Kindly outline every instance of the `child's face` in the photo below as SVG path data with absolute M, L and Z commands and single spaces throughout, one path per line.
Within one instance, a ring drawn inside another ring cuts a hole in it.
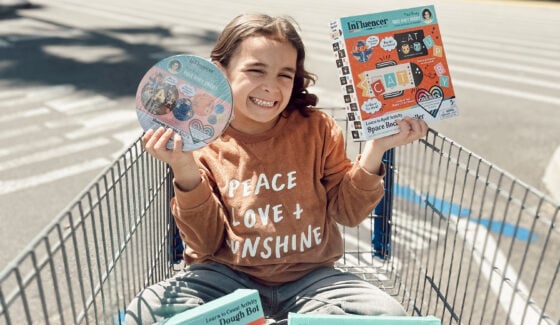
M 286 41 L 281 42 L 261 36 L 255 36 L 244 40 L 233 55 L 225 72 L 232 87 L 234 103 L 234 118 L 231 123 L 232 127 L 240 131 L 251 134 L 261 133 L 273 127 L 277 120 L 279 115 L 286 107 L 290 99 L 296 69 L 297 51 L 291 44 Z

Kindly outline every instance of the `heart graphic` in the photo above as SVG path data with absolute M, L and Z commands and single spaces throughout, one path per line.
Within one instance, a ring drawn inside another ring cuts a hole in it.
M 194 143 L 200 142 L 201 141 L 205 141 L 211 138 L 214 134 L 214 128 L 210 126 L 204 125 L 199 119 L 195 119 L 190 122 L 189 127 L 190 132 Z
M 433 85 L 429 91 L 425 89 L 421 88 L 416 93 L 416 100 L 417 104 L 435 118 L 438 112 L 444 97 L 443 90 L 439 86 Z

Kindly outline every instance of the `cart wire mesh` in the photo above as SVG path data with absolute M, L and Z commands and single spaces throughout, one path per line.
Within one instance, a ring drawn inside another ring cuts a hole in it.
M 411 145 L 397 148 L 388 165 L 388 176 L 392 177 L 389 193 L 384 200 L 390 200 L 391 214 L 376 214 L 357 228 L 341 228 L 345 237 L 345 252 L 340 265 L 368 279 L 396 297 L 411 315 L 434 315 L 441 319 L 443 324 L 560 324 L 560 287 L 558 276 L 560 265 L 560 232 L 557 226 L 560 206 L 542 194 L 434 130 L 430 130 L 427 137 Z M 375 221 L 380 218 L 385 219 L 387 246 L 391 253 L 381 261 L 366 241 L 375 234 Z M 355 151 L 360 151 L 360 145 L 353 144 Z
M 0 324 L 108 324 L 119 323 L 122 318 L 121 311 L 140 289 L 147 285 L 172 275 L 174 268 L 170 261 L 169 249 L 173 225 L 169 210 L 169 196 L 172 192 L 169 167 L 146 155 L 142 148 L 141 142 L 137 141 L 59 216 L 0 275 Z
M 560 263 L 560 236 L 557 224 L 560 206 L 530 187 L 444 136 L 431 129 L 426 138 L 395 150 L 387 159 L 386 194 L 381 209 L 377 209 L 357 228 L 340 227 L 344 238 L 344 254 L 337 265 L 361 276 L 382 288 L 401 302 L 410 315 L 433 315 L 441 319 L 443 324 L 560 324 L 560 311 L 557 307 L 560 297 L 558 274 Z M 171 169 L 144 152 L 139 139 L 106 170 L 11 263 L 0 274 L 0 324 L 122 324 L 126 304 L 143 288 L 173 275 L 180 267 L 176 264 L 180 246 L 168 203 L 173 194 Z M 347 141 L 347 150 L 351 158 L 361 151 L 362 143 Z M 384 247 L 381 252 L 372 248 L 373 235 L 383 234 Z M 341 125 L 349 136 L 346 121 L 340 120 Z

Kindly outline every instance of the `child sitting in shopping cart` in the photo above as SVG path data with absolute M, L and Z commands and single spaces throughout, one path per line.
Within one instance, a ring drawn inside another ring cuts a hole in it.
M 306 313 L 372 315 L 405 315 L 403 307 L 385 292 L 355 275 L 335 268 L 335 263 L 343 253 L 342 238 L 337 225 L 356 226 L 366 218 L 383 196 L 384 167 L 381 161 L 384 152 L 394 147 L 410 143 L 424 136 L 428 128 L 425 122 L 407 117 L 398 122 L 400 133 L 367 142 L 361 155 L 352 163 L 346 155 L 343 133 L 331 116 L 315 108 L 317 97 L 306 90 L 316 77 L 306 70 L 304 45 L 292 21 L 286 18 L 252 14 L 238 16 L 225 27 L 211 54 L 211 59 L 225 74 L 231 85 L 234 102 L 234 117 L 226 130 L 217 140 L 194 152 L 182 151 L 181 138 L 170 129 L 148 130 L 143 137 L 144 149 L 173 169 L 175 197 L 171 200 L 171 209 L 186 247 L 184 254 L 186 268 L 174 277 L 145 289 L 129 304 L 126 314 L 126 324 L 150 324 L 218 298 L 241 288 L 255 289 L 259 291 L 265 315 L 274 320 L 286 319 L 289 312 Z M 169 140 L 174 142 L 174 150 L 166 149 Z

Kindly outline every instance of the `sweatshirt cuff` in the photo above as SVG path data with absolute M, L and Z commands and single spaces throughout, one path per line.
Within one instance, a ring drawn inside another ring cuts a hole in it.
M 383 184 L 384 177 L 386 173 L 386 168 L 384 163 L 381 163 L 379 173 L 375 174 L 369 172 L 359 166 L 358 162 L 361 157 L 358 157 L 352 171 L 350 176 L 355 187 L 365 190 L 375 190 L 378 188 L 379 184 Z
M 212 193 L 206 177 L 202 174 L 201 182 L 193 189 L 189 191 L 185 191 L 179 188 L 173 179 L 173 183 L 175 194 L 175 198 L 179 208 L 183 210 L 192 209 L 196 208 L 204 204 L 210 197 Z

